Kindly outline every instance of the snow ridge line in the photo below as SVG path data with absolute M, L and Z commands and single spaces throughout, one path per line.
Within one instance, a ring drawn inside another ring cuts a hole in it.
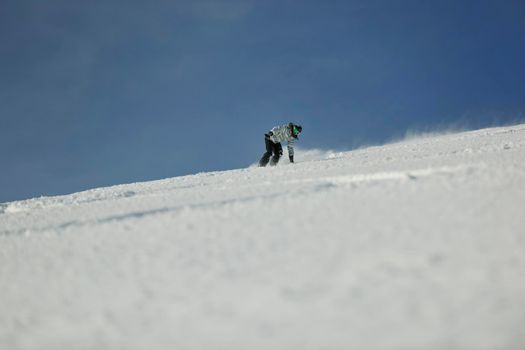
M 0 236 L 20 235 L 50 231 L 59 232 L 71 227 L 82 227 L 92 225 L 98 225 L 108 223 L 140 218 L 148 216 L 167 213 L 171 212 L 175 213 L 184 210 L 193 210 L 215 208 L 230 204 L 251 202 L 257 200 L 266 200 L 293 195 L 307 195 L 313 192 L 330 190 L 348 185 L 354 186 L 359 184 L 389 181 L 412 181 L 420 178 L 429 177 L 435 175 L 453 175 L 462 172 L 469 174 L 477 169 L 481 168 L 481 165 L 461 165 L 454 167 L 448 167 L 428 168 L 405 171 L 383 172 L 315 178 L 285 181 L 290 185 L 300 185 L 302 184 L 313 185 L 312 187 L 304 188 L 300 191 L 285 191 L 271 194 L 250 196 L 242 198 L 229 199 L 205 203 L 200 203 L 189 205 L 182 205 L 167 207 L 163 207 L 147 210 L 130 212 L 113 215 L 95 220 L 73 221 L 65 222 L 60 224 L 43 227 L 26 228 L 17 230 L 12 230 L 0 231 Z
M 125 190 L 126 191 L 112 192 L 110 195 L 102 196 L 98 193 L 94 193 L 101 189 L 92 189 L 94 190 L 89 190 L 66 195 L 44 197 L 40 197 L 7 203 L 0 203 L 0 214 L 5 213 L 14 213 L 31 210 L 36 210 L 67 205 L 77 205 L 107 200 L 115 200 L 132 197 L 136 195 L 135 191 Z
M 58 233 L 63 230 L 72 227 L 80 227 L 117 222 L 129 219 L 136 219 L 148 216 L 167 213 L 171 212 L 176 213 L 185 210 L 206 209 L 215 208 L 230 204 L 248 202 L 259 200 L 271 199 L 287 195 L 289 193 L 278 193 L 259 196 L 253 196 L 242 198 L 224 200 L 205 203 L 201 203 L 189 205 L 183 205 L 167 207 L 163 207 L 149 210 L 137 211 L 113 215 L 99 219 L 79 220 L 65 222 L 60 224 L 41 227 L 27 228 L 15 230 L 0 231 L 0 236 L 23 235 L 28 235 L 32 233 L 40 233 L 52 231 Z
M 469 174 L 484 167 L 481 164 L 473 165 L 459 165 L 454 167 L 444 166 L 445 167 L 426 168 L 411 170 L 387 172 L 380 172 L 363 174 L 345 175 L 321 178 L 316 178 L 288 181 L 288 184 L 321 182 L 325 184 L 340 185 L 366 183 L 388 181 L 399 181 L 414 180 L 421 178 L 429 177 L 435 175 L 452 175 L 463 172 Z

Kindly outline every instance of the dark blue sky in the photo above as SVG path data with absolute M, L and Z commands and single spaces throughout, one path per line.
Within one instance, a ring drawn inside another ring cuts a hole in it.
M 0 202 L 45 195 L 63 194 L 100 186 L 162 178 L 199 172 L 244 167 L 258 160 L 264 148 L 262 134 L 276 124 L 294 121 L 305 126 L 299 147 L 350 149 L 360 145 L 380 143 L 400 137 L 409 130 L 437 130 L 450 127 L 475 128 L 525 121 L 525 0 L 314 0 L 237 0 L 139 1 L 1 0 L 0 11 Z

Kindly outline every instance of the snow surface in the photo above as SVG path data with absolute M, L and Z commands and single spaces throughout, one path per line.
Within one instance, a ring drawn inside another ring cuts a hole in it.
M 468 349 L 525 349 L 525 124 L 415 139 L 348 152 L 297 151 L 298 164 L 266 168 L 254 167 L 96 189 L 64 196 L 39 198 L 0 204 L 0 349 Z

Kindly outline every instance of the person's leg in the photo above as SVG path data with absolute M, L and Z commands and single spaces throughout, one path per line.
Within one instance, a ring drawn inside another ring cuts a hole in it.
M 272 141 L 265 135 L 265 143 L 266 151 L 263 155 L 259 162 L 259 166 L 263 167 L 267 165 L 269 161 L 272 154 L 273 149 L 274 145 Z
M 274 143 L 273 152 L 273 157 L 272 157 L 270 165 L 274 166 L 278 163 L 280 158 L 283 153 L 283 151 L 281 143 Z

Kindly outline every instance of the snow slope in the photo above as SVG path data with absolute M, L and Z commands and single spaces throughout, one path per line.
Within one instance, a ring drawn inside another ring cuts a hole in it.
M 205 173 L 157 181 L 102 188 L 64 196 L 39 198 L 0 204 L 0 346 L 2 350 L 35 349 L 525 349 L 525 124 L 403 141 L 384 146 L 339 153 L 308 152 L 310 160 L 293 165 Z

